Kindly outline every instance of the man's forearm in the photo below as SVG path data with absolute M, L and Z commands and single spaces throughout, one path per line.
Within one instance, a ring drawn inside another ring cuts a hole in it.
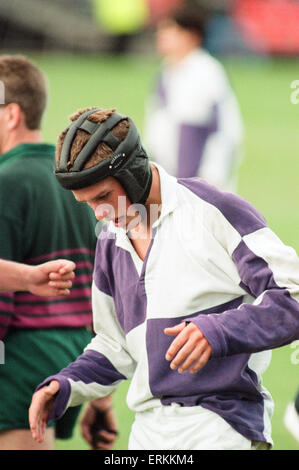
M 30 278 L 30 274 L 32 267 L 24 264 L 6 260 L 0 259 L 0 291 L 20 291 L 27 290 Z

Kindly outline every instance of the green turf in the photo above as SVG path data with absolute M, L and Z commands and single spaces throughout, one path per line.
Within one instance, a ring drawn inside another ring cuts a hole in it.
M 226 59 L 225 64 L 240 103 L 245 125 L 245 141 L 244 158 L 239 170 L 239 192 L 263 212 L 270 225 L 286 244 L 291 244 L 299 253 L 299 187 L 298 183 L 299 165 L 298 151 L 299 105 L 290 104 L 291 82 L 298 78 L 298 60 L 263 60 L 243 59 Z M 58 134 L 68 123 L 67 116 L 79 108 L 88 106 L 115 107 L 122 113 L 128 113 L 142 129 L 143 122 L 144 102 L 158 68 L 158 64 L 155 59 L 139 57 L 127 57 L 117 58 L 99 55 L 95 56 L 45 54 L 32 56 L 48 75 L 51 94 L 48 110 L 46 117 L 44 134 L 45 140 L 55 142 Z M 292 364 L 291 359 L 293 351 L 289 345 L 273 352 L 272 364 L 264 376 L 264 383 L 270 390 L 275 401 L 275 411 L 273 419 L 273 436 L 276 449 L 299 449 L 299 445 L 289 435 L 282 425 L 283 412 L 287 404 L 294 396 L 299 385 L 298 375 L 299 365 Z M 116 445 L 116 449 L 126 449 L 129 430 L 133 417 L 125 405 L 126 383 L 115 394 L 115 405 L 120 425 L 120 436 Z M 87 449 L 77 429 L 74 439 L 67 442 L 57 441 L 57 449 Z

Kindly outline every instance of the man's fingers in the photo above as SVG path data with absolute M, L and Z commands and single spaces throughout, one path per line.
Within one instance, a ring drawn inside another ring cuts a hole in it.
M 203 341 L 201 341 L 197 344 L 195 344 L 191 341 L 188 341 L 179 351 L 176 355 L 172 361 L 170 365 L 171 369 L 175 370 L 178 369 L 178 372 L 181 373 L 187 370 L 199 357 L 207 344 Z
M 101 430 L 99 433 L 100 436 L 108 443 L 114 442 L 115 440 L 115 433 L 111 433 L 111 432 L 105 430 Z
M 40 443 L 42 443 L 43 442 L 46 428 L 46 424 L 41 421 L 38 424 L 35 436 L 35 440 Z
M 71 280 L 75 278 L 75 274 L 73 271 L 65 273 L 65 274 L 60 273 L 60 272 L 53 271 L 49 273 L 49 279 L 52 281 L 66 281 Z
M 180 327 L 180 330 L 176 337 L 172 342 L 166 353 L 166 360 L 170 361 L 184 345 L 189 338 L 192 331 L 192 324 L 191 324 L 186 327 L 185 321 L 176 327 Z M 165 329 L 164 332 L 167 334 Z M 196 329 L 199 331 L 201 330 Z
M 35 393 L 34 393 L 29 411 L 29 423 L 33 438 L 39 442 L 43 441 L 48 419 L 49 409 L 48 402 L 54 398 L 55 394 L 59 391 L 60 385 L 58 381 L 52 380 L 49 385 L 42 388 Z
M 59 391 L 60 387 L 60 385 L 58 381 L 56 380 L 52 380 L 48 386 L 46 386 L 44 391 L 47 397 L 51 398 Z
M 175 327 L 166 328 L 164 329 L 164 333 L 168 335 L 176 335 L 180 333 L 186 326 L 186 324 L 187 323 L 183 322 L 179 324 L 174 326 Z
M 33 422 L 29 419 L 31 433 L 34 440 L 38 440 L 38 435 L 39 437 L 38 432 L 37 425 L 35 421 Z
M 105 430 L 100 430 L 102 431 L 99 431 L 98 435 L 101 439 L 96 443 L 96 448 L 99 449 L 106 450 L 110 450 L 113 446 L 116 439 L 116 434 Z
M 62 290 L 58 290 L 57 292 L 57 296 L 69 296 L 70 294 L 70 290 L 66 289 Z
M 47 296 L 51 297 L 55 297 L 68 296 L 70 294 L 70 290 L 68 289 L 61 289 L 53 288 L 48 294 Z
M 170 367 L 174 370 L 178 369 L 178 373 L 183 373 L 188 370 L 193 373 L 197 372 L 199 369 L 203 367 L 210 357 L 212 352 L 211 346 L 199 328 L 191 321 L 188 325 L 184 322 L 174 327 L 165 329 L 163 333 L 170 334 L 177 334 L 175 339 L 173 340 L 166 353 L 165 359 L 171 362 Z
M 177 353 L 179 349 L 183 347 L 183 346 L 187 340 L 187 336 L 182 333 L 180 333 L 171 344 L 166 353 L 166 357 L 165 355 L 166 360 L 171 361 L 173 358 Z
M 184 361 L 187 356 L 191 354 L 194 348 L 194 346 L 192 342 L 191 341 L 187 341 L 178 351 L 173 357 L 173 360 L 172 360 L 170 365 L 171 369 L 176 370 L 180 364 Z
M 72 281 L 51 281 L 47 284 L 52 288 L 51 296 L 67 296 L 70 294 L 70 290 L 72 286 Z
M 90 444 L 92 443 L 92 435 L 90 431 L 90 425 L 86 423 L 82 422 L 81 423 L 81 432 L 84 439 Z
M 66 260 L 64 260 L 64 262 L 63 266 L 59 269 L 59 273 L 62 275 L 69 273 L 76 270 L 76 264 L 74 262 Z
M 40 410 L 43 405 L 43 400 L 35 394 L 33 397 L 32 403 L 29 410 L 29 420 L 31 432 L 33 437 L 36 441 L 41 442 L 43 441 L 43 436 L 41 422 L 41 417 Z
M 198 360 L 190 369 L 190 373 L 195 373 L 203 367 L 208 361 L 211 355 L 212 351 L 212 349 L 210 345 L 209 346 L 204 352 L 203 352 L 201 356 Z
M 49 261 L 41 265 L 44 272 L 48 273 L 48 274 L 52 272 L 58 272 L 62 275 L 63 275 L 75 270 L 76 266 L 77 265 L 73 262 L 68 260 L 59 259 L 57 260 Z
M 61 289 L 68 289 L 72 287 L 72 281 L 68 280 L 69 281 L 50 281 L 48 284 L 49 286 L 60 290 Z
M 206 339 L 204 337 L 194 349 L 186 358 L 184 362 L 179 365 L 178 371 L 179 373 L 183 373 L 187 371 L 188 369 L 191 373 L 191 370 L 195 372 L 196 371 L 200 369 L 205 363 L 207 361 L 204 361 L 204 363 L 201 362 L 203 358 L 207 348 L 209 347 L 209 345 Z M 198 365 L 198 368 L 194 368 L 197 367 Z

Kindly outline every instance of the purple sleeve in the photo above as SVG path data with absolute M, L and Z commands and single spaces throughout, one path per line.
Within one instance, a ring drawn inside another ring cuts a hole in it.
M 244 303 L 238 308 L 226 311 L 220 314 L 199 315 L 189 319 L 198 326 L 211 344 L 213 357 L 226 356 L 245 353 L 252 353 L 284 346 L 299 338 L 299 315 L 298 290 L 299 286 L 297 282 L 292 280 L 290 275 L 286 286 L 277 285 L 274 278 L 275 274 L 264 259 L 258 256 L 242 241 L 235 250 L 232 256 L 238 270 L 241 280 L 240 286 L 249 294 L 256 299 L 252 304 Z
M 67 408 L 71 395 L 72 387 L 72 383 L 81 382 L 88 390 L 88 386 L 92 384 L 97 384 L 103 387 L 107 386 L 108 387 L 117 381 L 126 379 L 126 377 L 118 371 L 104 355 L 94 350 L 87 350 L 74 362 L 55 375 L 51 376 L 46 379 L 35 389 L 38 390 L 42 387 L 49 384 L 52 380 L 57 380 L 60 385 L 60 389 L 56 395 L 54 405 L 49 417 L 49 421 L 61 418 Z M 82 395 L 82 402 L 87 400 Z
M 35 391 L 37 391 L 43 387 L 49 385 L 51 381 L 55 380 L 59 382 L 60 388 L 56 395 L 54 405 L 51 411 L 49 416 L 48 421 L 56 420 L 62 417 L 66 410 L 69 399 L 71 392 L 71 387 L 68 379 L 61 374 L 57 374 L 49 377 L 39 384 Z

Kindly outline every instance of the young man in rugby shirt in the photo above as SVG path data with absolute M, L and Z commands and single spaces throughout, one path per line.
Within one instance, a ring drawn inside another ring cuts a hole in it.
M 108 395 L 124 380 L 131 379 L 126 403 L 137 414 L 130 435 L 129 449 L 147 449 L 193 449 L 243 450 L 269 448 L 272 444 L 270 421 L 273 409 L 272 397 L 262 384 L 262 374 L 270 363 L 271 349 L 286 345 L 299 337 L 299 260 L 294 250 L 284 245 L 267 225 L 263 216 L 245 200 L 231 193 L 222 192 L 199 178 L 176 179 L 156 164 L 150 164 L 133 121 L 111 110 L 87 109 L 72 116 L 73 123 L 61 134 L 57 148 L 56 176 L 64 188 L 71 189 L 78 202 L 90 204 L 98 220 L 105 218 L 110 222 L 98 239 L 93 286 L 93 311 L 96 336 L 78 359 L 60 372 L 41 383 L 33 397 L 29 415 L 33 437 L 42 443 L 47 420 L 62 417 L 66 409 L 84 401 Z
M 71 193 L 62 189 L 53 174 L 55 149 L 53 145 L 42 143 L 41 124 L 47 101 L 47 87 L 44 75 L 35 64 L 26 57 L 2 55 L 0 59 L 0 77 L 5 93 L 5 104 L 0 106 L 0 258 L 35 266 L 61 256 L 76 263 L 76 277 L 72 291 L 68 297 L 42 298 L 27 292 L 0 292 L 0 339 L 5 343 L 5 363 L 0 368 L 0 449 L 53 449 L 55 437 L 70 438 L 79 411 L 78 407 L 71 410 L 59 424 L 52 422 L 47 429 L 44 443 L 41 447 L 33 440 L 29 429 L 28 412 L 32 394 L 37 384 L 43 379 L 46 370 L 55 373 L 77 357 L 92 337 L 91 286 L 95 244 L 95 219 L 89 208 L 78 204 Z

